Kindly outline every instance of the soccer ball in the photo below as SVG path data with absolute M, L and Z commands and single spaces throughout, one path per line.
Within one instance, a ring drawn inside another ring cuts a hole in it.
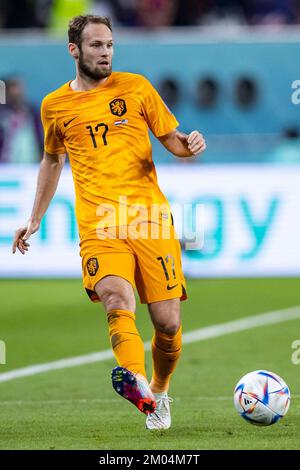
M 235 387 L 234 394 L 234 405 L 239 414 L 247 421 L 255 425 L 267 426 L 275 423 L 287 413 L 290 403 L 290 392 L 288 387 L 284 380 L 276 374 L 265 370 L 258 370 L 249 373 L 242 377 Z

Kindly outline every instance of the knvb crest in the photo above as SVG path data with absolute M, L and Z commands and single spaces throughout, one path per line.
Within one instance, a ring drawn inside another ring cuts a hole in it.
M 111 112 L 112 114 L 120 117 L 120 116 L 124 115 L 127 111 L 125 100 L 118 98 L 115 99 L 109 103 Z
M 89 258 L 87 262 L 87 269 L 90 276 L 95 276 L 98 270 L 99 266 L 99 264 L 97 258 Z

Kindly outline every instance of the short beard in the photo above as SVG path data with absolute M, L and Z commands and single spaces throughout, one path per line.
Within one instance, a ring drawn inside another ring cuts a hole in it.
M 111 75 L 112 71 L 112 70 L 111 66 L 109 69 L 105 70 L 94 70 L 89 67 L 84 61 L 82 53 L 80 53 L 78 61 L 79 72 L 89 78 L 95 81 L 105 78 Z

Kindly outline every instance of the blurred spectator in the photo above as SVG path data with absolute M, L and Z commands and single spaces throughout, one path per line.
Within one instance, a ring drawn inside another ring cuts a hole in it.
M 211 25 L 218 24 L 224 20 L 236 23 L 242 23 L 246 21 L 243 18 L 243 12 L 241 8 L 241 2 L 237 0 L 207 0 L 203 1 L 195 0 L 187 0 L 185 1 L 179 0 L 175 24 L 179 26 L 206 25 Z
M 137 21 L 136 18 L 136 8 L 137 0 L 111 0 L 110 4 L 112 5 L 114 14 L 115 24 L 127 27 L 136 26 Z
M 2 27 L 9 29 L 13 29 L 33 27 L 43 27 L 48 24 L 48 20 L 49 10 L 52 4 L 52 0 L 1 0 L 0 22 Z
M 1 4 L 0 13 L 0 27 L 9 28 L 43 27 L 48 26 L 52 29 L 61 31 L 65 30 L 68 20 L 77 14 L 92 13 L 112 17 L 114 24 L 119 26 L 152 28 L 172 26 L 185 26 L 229 24 L 269 25 L 288 24 L 300 24 L 300 0 L 0 0 Z
M 52 6 L 50 14 L 49 22 L 49 26 L 51 31 L 59 34 L 66 35 L 66 31 L 68 27 L 69 20 L 75 16 L 80 15 L 92 13 L 91 12 L 93 1 L 91 0 L 52 0 Z
M 177 10 L 177 0 L 139 0 L 136 6 L 137 10 L 137 26 L 152 28 L 171 26 L 174 24 L 175 17 Z
M 6 105 L 0 105 L 0 162 L 19 163 L 26 163 L 35 162 L 39 160 L 41 156 L 43 144 L 43 135 L 39 111 L 27 102 L 22 81 L 15 76 L 5 80 L 6 86 Z
M 250 25 L 261 25 L 263 24 L 267 25 L 286 24 L 291 24 L 295 23 L 296 19 L 296 0 L 242 0 L 242 4 L 247 21 Z
M 38 27 L 44 27 L 42 28 L 48 27 L 50 17 L 51 7 L 52 9 L 53 0 L 35 0 L 35 13 L 36 23 Z
M 152 28 L 170 26 L 174 26 L 178 7 L 180 0 L 113 0 L 109 3 L 114 7 L 114 18 L 119 25 Z
M 11 1 L 7 0 L 1 0 L 1 14 L 3 15 L 2 20 L 3 27 L 8 29 L 15 28 L 19 28 L 32 27 L 36 26 L 35 21 L 34 9 L 35 7 L 35 2 L 28 0 L 15 0 Z
M 198 23 L 200 18 L 209 12 L 213 4 L 213 0 L 207 0 L 202 2 L 198 0 L 185 0 L 187 1 L 178 0 L 176 15 L 173 23 L 177 26 L 192 26 Z
M 91 8 L 91 13 L 95 15 L 110 17 L 114 25 L 116 21 L 114 11 L 113 0 L 94 0 L 94 3 Z

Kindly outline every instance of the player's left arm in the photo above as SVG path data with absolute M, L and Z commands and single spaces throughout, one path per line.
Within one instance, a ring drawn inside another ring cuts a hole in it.
M 195 130 L 188 134 L 183 133 L 175 129 L 167 134 L 163 136 L 157 137 L 160 141 L 168 151 L 179 157 L 189 157 L 201 154 L 206 148 L 206 144 L 205 140 L 203 136 L 199 131 Z

